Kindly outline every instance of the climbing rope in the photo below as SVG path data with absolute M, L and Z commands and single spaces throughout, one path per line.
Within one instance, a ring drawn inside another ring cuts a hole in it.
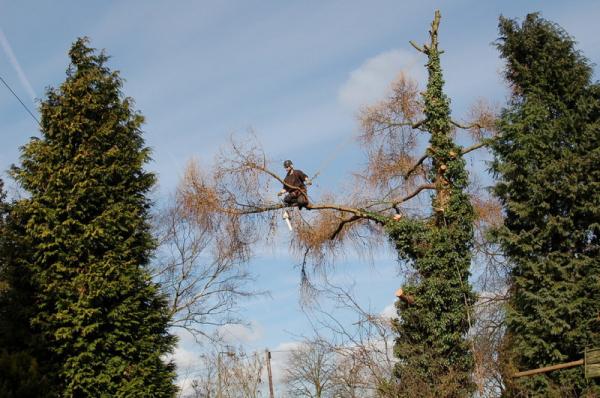
M 317 169 L 317 171 L 310 180 L 312 182 L 319 176 L 323 170 L 327 168 L 331 163 L 341 152 L 350 142 L 354 140 L 354 136 L 349 136 L 344 140 L 339 143 L 330 154 L 328 157 L 323 160 Z

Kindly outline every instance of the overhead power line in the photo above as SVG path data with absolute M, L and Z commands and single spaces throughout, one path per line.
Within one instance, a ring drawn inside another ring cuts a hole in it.
M 0 79 L 2 82 L 13 95 L 20 103 L 34 120 L 35 120 L 37 124 L 41 126 L 40 122 L 38 119 L 30 110 L 20 98 L 8 84 L 0 75 Z

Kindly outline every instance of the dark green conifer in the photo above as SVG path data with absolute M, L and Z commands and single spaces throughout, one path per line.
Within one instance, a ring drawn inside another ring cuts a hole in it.
M 31 333 L 30 324 L 30 319 L 34 305 L 29 274 L 22 266 L 22 259 L 28 255 L 28 248 L 23 238 L 21 224 L 12 204 L 5 201 L 6 197 L 3 187 L 3 182 L 0 178 L 0 398 L 33 397 L 52 396 L 47 379 L 41 371 L 34 355 L 35 351 L 35 336 Z
M 530 369 L 581 359 L 586 346 L 600 346 L 600 117 L 600 87 L 592 82 L 592 69 L 590 63 L 575 47 L 575 42 L 562 28 L 531 13 L 521 24 L 514 20 L 501 18 L 499 23 L 500 35 L 497 46 L 506 63 L 505 75 L 512 90 L 512 97 L 501 117 L 499 139 L 493 147 L 495 155 L 493 169 L 499 181 L 493 190 L 503 204 L 506 217 L 504 225 L 496 234 L 507 258 L 512 265 L 510 295 L 507 317 L 508 330 L 506 342 L 509 371 Z M 583 396 L 584 392 L 600 392 L 598 380 L 585 380 L 582 366 L 528 378 L 520 378 L 513 384 L 508 376 L 505 380 L 514 395 L 521 391 L 528 396 Z
M 171 397 L 175 394 L 173 365 L 166 362 L 165 355 L 172 350 L 175 340 L 167 331 L 168 321 L 166 302 L 151 279 L 147 267 L 154 245 L 149 229 L 148 214 L 150 203 L 147 195 L 155 181 L 154 175 L 143 170 L 150 157 L 150 150 L 145 147 L 140 128 L 144 118 L 132 108 L 132 100 L 121 94 L 122 78 L 106 66 L 107 56 L 88 47 L 86 39 L 78 39 L 69 52 L 71 61 L 65 82 L 57 89 L 50 88 L 41 106 L 41 138 L 32 140 L 22 148 L 21 166 L 12 168 L 13 175 L 30 196 L 16 204 L 24 219 L 24 233 L 31 245 L 32 254 L 24 264 L 33 277 L 36 307 L 31 320 L 34 331 L 42 343 L 43 350 L 37 352 L 38 359 L 62 397 Z

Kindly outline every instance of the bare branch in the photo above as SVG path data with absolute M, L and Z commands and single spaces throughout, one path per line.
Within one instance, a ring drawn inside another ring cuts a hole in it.
M 355 215 L 353 216 L 345 219 L 341 221 L 336 229 L 331 235 L 330 239 L 332 240 L 336 238 L 337 235 L 341 232 L 345 225 L 351 223 L 360 219 L 361 218 Z
M 468 130 L 475 128 L 481 129 L 482 128 L 483 128 L 480 124 L 476 123 L 468 124 L 470 125 L 465 125 L 453 120 L 450 120 L 450 123 L 456 127 L 461 129 Z
M 457 127 L 463 129 L 468 130 L 473 139 L 477 143 L 484 142 L 498 135 L 497 126 L 497 115 L 499 111 L 499 105 L 492 105 L 483 99 L 478 99 L 471 107 L 469 113 L 469 119 L 472 121 L 467 124 L 464 124 L 453 121 L 450 122 Z
M 409 178 L 417 169 L 418 167 L 422 165 L 422 163 L 430 156 L 426 153 L 420 157 L 416 162 L 403 176 L 405 180 Z
M 422 53 L 426 53 L 423 48 L 422 48 L 413 41 L 412 40 L 408 42 L 418 51 Z
M 284 380 L 288 387 L 288 391 L 295 396 L 311 396 L 319 397 L 324 396 L 333 388 L 333 379 L 336 368 L 334 353 L 325 342 L 318 339 L 307 341 L 304 342 L 290 353 L 286 366 Z
M 336 355 L 337 361 L 337 370 L 332 381 L 336 396 L 361 397 L 387 397 L 398 396 L 394 388 L 395 383 L 390 383 L 395 362 L 392 348 L 394 338 L 391 319 L 381 315 L 373 313 L 360 305 L 349 288 L 341 287 L 327 282 L 322 290 L 323 295 L 338 311 L 334 313 L 317 305 L 307 316 L 313 327 L 313 331 L 317 339 Z M 350 324 L 335 315 L 340 311 L 350 313 L 356 317 L 357 321 Z M 322 335 L 323 331 L 327 338 Z
M 283 179 L 273 172 L 265 167 L 254 163 L 249 163 L 246 165 L 250 168 L 253 168 L 257 170 L 259 170 L 269 175 L 278 181 L 284 186 L 290 189 L 295 190 L 300 190 L 301 188 L 302 187 L 293 186 L 289 184 L 285 183 Z
M 418 195 L 418 194 L 424 190 L 435 189 L 437 189 L 436 188 L 435 184 L 423 184 L 416 189 L 411 193 L 406 196 L 402 197 L 403 198 L 396 199 L 390 202 L 394 207 L 411 199 Z
M 362 108 L 359 118 L 363 132 L 360 137 L 365 145 L 369 160 L 365 173 L 366 179 L 372 187 L 381 188 L 386 188 L 393 179 L 400 178 L 413 163 L 414 161 L 410 153 L 417 145 L 417 134 L 426 121 L 423 117 L 423 105 L 416 82 L 410 80 L 401 73 L 392 86 L 392 92 L 389 97 L 375 105 Z
M 490 144 L 489 143 L 488 141 L 484 141 L 462 149 L 461 152 L 462 155 L 466 154 L 473 151 L 486 146 Z
M 210 339 L 214 337 L 215 327 L 233 323 L 238 323 L 242 321 L 234 316 L 238 299 L 251 296 L 259 293 L 245 288 L 252 278 L 245 268 L 244 264 L 247 257 L 247 249 L 242 243 L 235 244 L 228 234 L 218 235 L 218 230 L 228 231 L 227 224 L 215 219 L 193 217 L 185 210 L 182 197 L 176 197 L 156 215 L 155 232 L 160 243 L 157 260 L 154 265 L 156 279 L 170 300 L 171 326 L 185 329 L 197 338 L 203 336 Z

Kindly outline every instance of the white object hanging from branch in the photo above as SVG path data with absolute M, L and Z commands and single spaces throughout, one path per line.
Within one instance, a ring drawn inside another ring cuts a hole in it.
M 293 230 L 290 221 L 290 217 L 288 212 L 286 211 L 288 210 L 284 210 L 283 213 L 283 218 L 286 222 L 289 229 L 291 231 Z

